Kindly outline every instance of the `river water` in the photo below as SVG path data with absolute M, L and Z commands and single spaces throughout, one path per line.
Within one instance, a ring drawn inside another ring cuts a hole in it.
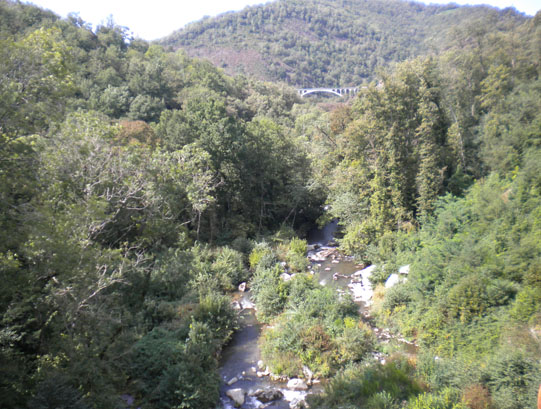
M 286 391 L 284 383 L 273 381 L 267 376 L 258 377 L 256 372 L 261 371 L 258 367 L 258 362 L 261 358 L 258 342 L 263 325 L 257 321 L 250 297 L 250 291 L 236 294 L 237 301 L 242 309 L 239 315 L 241 328 L 235 333 L 231 342 L 224 350 L 221 358 L 220 375 L 223 381 L 220 392 L 222 408 L 231 409 L 235 407 L 232 400 L 225 394 L 228 389 L 240 388 L 247 392 L 246 399 L 241 408 L 246 409 L 259 408 L 263 405 L 249 394 L 255 390 L 268 388 Z M 289 401 L 279 400 L 265 407 L 271 409 L 289 409 Z M 237 381 L 228 385 L 236 377 Z
M 246 400 L 241 409 L 248 409 L 258 408 L 262 406 L 260 402 L 254 398 L 249 396 L 251 391 L 268 388 L 280 390 L 284 395 L 284 399 L 278 400 L 264 407 L 270 409 L 289 409 L 290 402 L 304 397 L 307 392 L 289 391 L 285 382 L 271 380 L 268 376 L 258 377 L 256 372 L 261 370 L 258 366 L 258 362 L 261 358 L 258 341 L 263 326 L 257 322 L 249 291 L 242 293 L 237 293 L 235 297 L 238 304 L 242 309 L 240 313 L 241 328 L 235 334 L 231 342 L 224 350 L 221 358 L 220 375 L 223 380 L 220 393 L 222 408 L 227 409 L 235 408 L 233 402 L 226 394 L 227 390 L 235 388 L 240 388 L 247 392 Z M 331 241 L 338 225 L 337 221 L 333 221 L 321 229 L 315 229 L 309 233 L 308 241 L 309 245 L 321 248 Z M 311 264 L 319 276 L 320 282 L 336 283 L 332 278 L 333 273 L 338 270 L 337 263 L 333 263 L 329 260 Z M 314 386 L 307 393 L 320 392 L 320 387 Z M 354 270 L 352 265 L 348 270 Z M 230 383 L 237 378 L 236 382 Z M 324 270 L 331 267 L 331 270 Z
M 221 404 L 224 409 L 231 409 L 235 407 L 232 400 L 225 394 L 229 389 L 240 388 L 247 392 L 245 403 L 240 407 L 243 409 L 264 408 L 275 409 L 290 409 L 290 402 L 302 398 L 308 393 L 321 393 L 321 386 L 315 385 L 307 392 L 297 392 L 288 390 L 285 382 L 273 381 L 267 376 L 257 377 L 257 371 L 262 371 L 258 367 L 258 362 L 261 358 L 258 341 L 263 326 L 257 322 L 249 291 L 236 294 L 237 303 L 242 309 L 240 314 L 241 328 L 235 334 L 230 344 L 224 349 L 221 360 L 220 374 L 223 381 L 221 389 Z M 365 269 L 363 274 L 359 274 L 364 266 L 355 263 L 352 258 L 344 256 L 331 246 L 334 235 L 338 226 L 338 221 L 333 221 L 320 230 L 314 230 L 309 233 L 308 238 L 309 249 L 308 256 L 311 261 L 311 270 L 321 285 L 331 286 L 339 292 L 351 292 L 359 308 L 360 313 L 366 318 L 367 314 L 365 307 L 372 291 L 368 278 L 369 269 Z M 284 394 L 284 398 L 265 405 L 249 395 L 251 391 L 267 388 L 279 390 Z M 374 328 L 375 332 L 380 340 L 385 342 L 384 331 Z

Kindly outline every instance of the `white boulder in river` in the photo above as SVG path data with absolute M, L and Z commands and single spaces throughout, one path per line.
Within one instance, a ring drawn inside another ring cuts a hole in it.
M 287 384 L 287 388 L 291 390 L 300 391 L 306 390 L 309 388 L 308 387 L 305 381 L 301 379 L 297 378 L 293 378 L 289 380 Z
M 410 270 L 410 265 L 404 265 L 399 268 L 399 274 L 408 275 Z
M 243 389 L 239 388 L 234 388 L 236 389 L 230 389 L 226 391 L 226 395 L 231 399 L 232 399 L 234 403 L 237 408 L 241 407 L 244 403 L 245 399 L 245 392 Z
M 285 282 L 291 280 L 292 276 L 293 275 L 284 272 L 280 274 L 280 279 Z
M 396 273 L 391 274 L 387 279 L 385 283 L 385 288 L 390 288 L 399 283 L 401 283 L 407 281 L 407 277 L 406 277 L 409 273 L 409 265 L 406 265 L 399 268 L 398 274 Z
M 390 288 L 401 282 L 402 282 L 402 280 L 398 274 L 394 273 L 393 272 L 387 279 L 385 283 L 385 288 Z
M 229 386 L 230 386 L 239 381 L 239 378 L 235 377 L 234 377 L 228 381 L 227 384 Z
M 352 274 L 353 278 L 360 279 L 360 282 L 356 282 L 356 280 L 348 285 L 353 295 L 354 301 L 361 301 L 368 305 L 370 304 L 374 293 L 372 285 L 370 281 L 370 277 L 377 266 L 371 265 L 362 270 L 356 272 Z

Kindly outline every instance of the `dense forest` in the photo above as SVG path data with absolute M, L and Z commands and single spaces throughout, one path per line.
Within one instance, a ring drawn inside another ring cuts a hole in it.
M 131 36 L 112 21 L 93 29 L 77 14 L 64 18 L 21 2 L 0 0 L 0 362 L 0 407 L 5 408 L 124 408 L 129 395 L 140 408 L 217 408 L 221 380 L 218 373 L 220 353 L 240 324 L 230 296 L 240 283 L 249 282 L 260 322 L 271 324 L 263 332 L 260 349 L 274 374 L 303 377 L 306 370 L 325 381 L 322 394 L 308 397 L 310 408 L 514 409 L 535 407 L 541 373 L 541 12 L 531 19 L 512 10 L 425 6 L 403 2 L 365 2 L 366 17 L 348 25 L 359 12 L 359 1 L 341 1 L 339 7 L 324 0 L 309 2 L 276 2 L 196 23 L 155 45 Z M 371 279 L 376 288 L 371 312 L 374 322 L 418 345 L 415 355 L 403 354 L 395 344 L 381 346 L 351 299 L 319 284 L 308 272 L 306 231 L 333 218 L 341 222 L 340 250 L 360 263 L 377 265 Z M 251 71 L 232 77 L 210 63 L 187 54 L 213 33 L 215 27 L 234 58 L 248 31 L 260 36 L 254 44 L 277 63 L 261 62 L 269 72 Z M 352 100 L 301 99 L 290 85 L 317 85 L 331 80 L 346 86 L 365 80 L 367 85 Z M 382 284 L 390 273 L 409 264 L 408 280 L 389 289 Z M 392 12 L 398 17 L 386 32 L 376 24 Z M 287 282 L 280 278 L 285 266 L 297 275 Z M 378 349 L 387 357 L 385 364 L 373 359 L 371 353 Z M 271 51 L 262 39 L 282 38 Z M 291 35 L 283 26 L 309 34 L 309 38 Z M 261 78 L 278 78 L 285 82 L 262 82 Z M 292 21 L 306 22 L 306 30 Z
M 417 56 L 437 54 L 455 44 L 460 37 L 457 32 L 481 19 L 490 23 L 492 32 L 507 32 L 513 30 L 528 18 L 514 9 L 498 10 L 487 6 L 461 7 L 454 5 L 440 6 L 393 0 L 281 0 L 258 6 L 248 7 L 241 12 L 224 14 L 216 18 L 208 18 L 188 25 L 158 42 L 171 49 L 183 49 L 191 56 L 206 58 L 230 74 L 247 74 L 263 80 L 282 81 L 299 88 L 357 86 L 374 79 L 379 68 Z

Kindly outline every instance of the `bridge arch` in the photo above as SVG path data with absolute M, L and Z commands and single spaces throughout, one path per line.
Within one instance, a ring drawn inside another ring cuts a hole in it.
M 342 94 L 337 91 L 338 90 L 332 89 L 326 89 L 320 88 L 322 89 L 308 89 L 300 90 L 303 92 L 300 92 L 301 96 L 302 97 L 306 95 L 317 93 L 329 93 L 338 96 L 342 97 Z
M 325 88 L 321 87 L 319 88 L 305 88 L 297 90 L 301 97 L 311 94 L 316 93 L 329 93 L 341 97 L 352 95 L 356 94 L 360 88 L 354 87 L 356 88 Z

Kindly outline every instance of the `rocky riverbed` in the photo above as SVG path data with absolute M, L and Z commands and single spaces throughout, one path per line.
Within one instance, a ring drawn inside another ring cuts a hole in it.
M 289 409 L 302 408 L 308 393 L 320 393 L 322 389 L 318 379 L 314 379 L 309 369 L 304 368 L 304 379 L 290 379 L 272 375 L 261 358 L 258 343 L 262 327 L 255 318 L 255 307 L 251 300 L 245 284 L 241 284 L 232 305 L 239 311 L 242 327 L 235 335 L 230 345 L 224 350 L 220 373 L 222 377 L 221 401 L 224 409 L 240 408 L 245 409 L 261 408 L 278 409 Z M 319 236 L 310 240 L 307 257 L 311 263 L 310 273 L 316 276 L 320 285 L 331 286 L 341 293 L 349 292 L 354 300 L 359 306 L 360 312 L 366 321 L 370 323 L 369 309 L 375 292 L 370 277 L 377 266 L 366 266 L 355 263 L 353 259 L 340 253 L 335 246 L 330 246 L 336 223 L 334 222 L 318 232 Z M 380 343 L 388 343 L 394 339 L 414 349 L 415 345 L 403 339 L 395 338 L 387 328 L 371 327 Z M 402 266 L 399 271 L 390 275 L 386 283 L 387 288 L 406 280 L 410 266 Z M 386 358 L 384 354 L 375 352 L 373 357 L 384 364 Z M 291 276 L 284 265 L 284 271 L 281 280 L 291 280 Z
M 250 409 L 256 408 L 283 409 L 302 408 L 307 394 L 320 392 L 319 380 L 314 379 L 307 367 L 305 373 L 305 379 L 289 379 L 285 377 L 277 377 L 272 374 L 261 359 L 258 340 L 263 326 L 256 321 L 254 305 L 251 301 L 249 291 L 244 292 L 238 291 L 233 302 L 234 308 L 238 309 L 241 322 L 241 329 L 235 334 L 231 343 L 225 348 L 222 356 L 220 374 L 223 381 L 221 392 L 221 401 L 223 409 L 231 409 L 235 408 Z

